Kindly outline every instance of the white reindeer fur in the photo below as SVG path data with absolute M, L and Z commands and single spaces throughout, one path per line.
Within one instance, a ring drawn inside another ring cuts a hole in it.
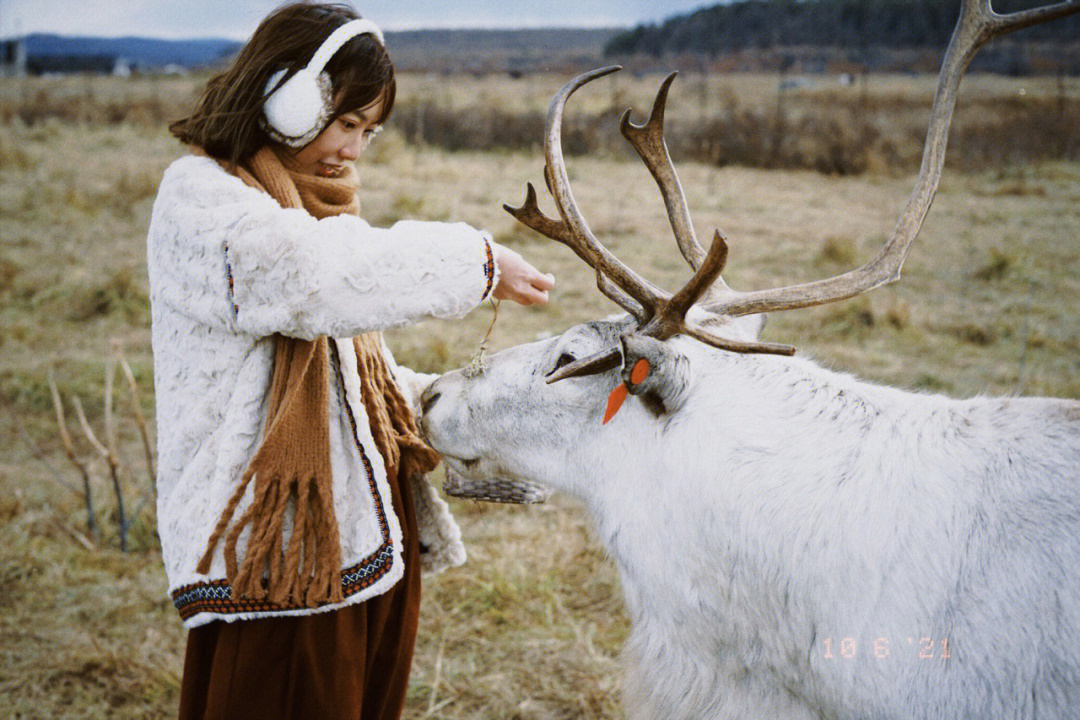
M 618 371 L 546 385 L 543 378 L 564 351 L 579 357 L 612 344 L 625 324 L 599 321 L 574 328 L 561 337 L 495 354 L 486 373 L 472 380 L 453 372 L 432 385 L 424 426 L 432 442 L 463 475 L 526 478 L 581 498 L 594 517 L 600 539 L 618 566 L 633 627 L 626 649 L 625 710 L 632 719 L 709 720 L 723 718 L 993 718 L 1080 718 L 1080 402 L 1038 398 L 981 398 L 958 400 L 874 385 L 797 358 L 732 354 L 680 337 L 667 343 L 689 359 L 691 380 L 684 405 L 659 416 L 633 396 L 606 427 L 599 421 Z M 855 658 L 840 657 L 841 638 L 855 639 Z M 931 659 L 918 658 L 922 637 L 933 642 Z M 876 639 L 888 640 L 889 657 L 874 657 Z M 833 659 L 826 658 L 825 638 L 831 638 Z

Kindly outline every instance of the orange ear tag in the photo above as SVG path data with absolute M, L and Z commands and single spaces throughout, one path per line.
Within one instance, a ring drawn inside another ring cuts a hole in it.
M 606 425 L 614 416 L 621 407 L 628 394 L 628 389 L 625 383 L 621 383 L 613 389 L 609 396 L 602 423 Z M 647 359 L 641 358 L 635 364 L 631 372 L 630 380 L 632 384 L 637 385 L 644 381 L 648 375 L 650 367 Z
M 625 383 L 621 383 L 610 393 L 602 422 L 605 426 L 620 408 L 628 393 L 628 389 Z
M 645 380 L 650 370 L 650 365 L 647 359 L 641 357 L 635 364 L 632 370 L 630 379 L 631 383 L 635 385 L 639 384 Z

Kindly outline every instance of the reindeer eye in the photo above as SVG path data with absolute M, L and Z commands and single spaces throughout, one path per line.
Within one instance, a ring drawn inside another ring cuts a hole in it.
M 576 361 L 576 358 L 572 354 L 568 353 L 564 353 L 560 355 L 560 356 L 552 372 L 557 370 Z

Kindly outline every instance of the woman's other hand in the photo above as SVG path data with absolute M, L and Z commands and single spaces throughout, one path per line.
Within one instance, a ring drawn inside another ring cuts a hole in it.
M 493 294 L 496 299 L 509 299 L 525 306 L 546 304 L 548 300 L 548 291 L 554 287 L 554 275 L 542 273 L 525 260 L 520 254 L 503 246 L 496 245 L 494 249 L 494 258 L 499 270 L 499 278 Z

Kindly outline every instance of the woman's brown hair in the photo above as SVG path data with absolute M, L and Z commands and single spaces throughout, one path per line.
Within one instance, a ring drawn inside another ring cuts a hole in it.
M 272 140 L 260 123 L 266 86 L 272 73 L 286 68 L 286 80 L 305 66 L 334 29 L 359 17 L 353 8 L 345 4 L 298 2 L 280 7 L 264 19 L 227 69 L 209 80 L 193 115 L 170 124 L 169 131 L 182 142 L 200 147 L 210 155 L 237 166 Z M 389 116 L 396 94 L 395 72 L 389 56 L 381 43 L 370 35 L 359 35 L 347 41 L 324 68 L 331 78 L 335 108 L 331 120 L 344 113 L 366 107 L 381 98 L 383 102 L 380 124 Z

